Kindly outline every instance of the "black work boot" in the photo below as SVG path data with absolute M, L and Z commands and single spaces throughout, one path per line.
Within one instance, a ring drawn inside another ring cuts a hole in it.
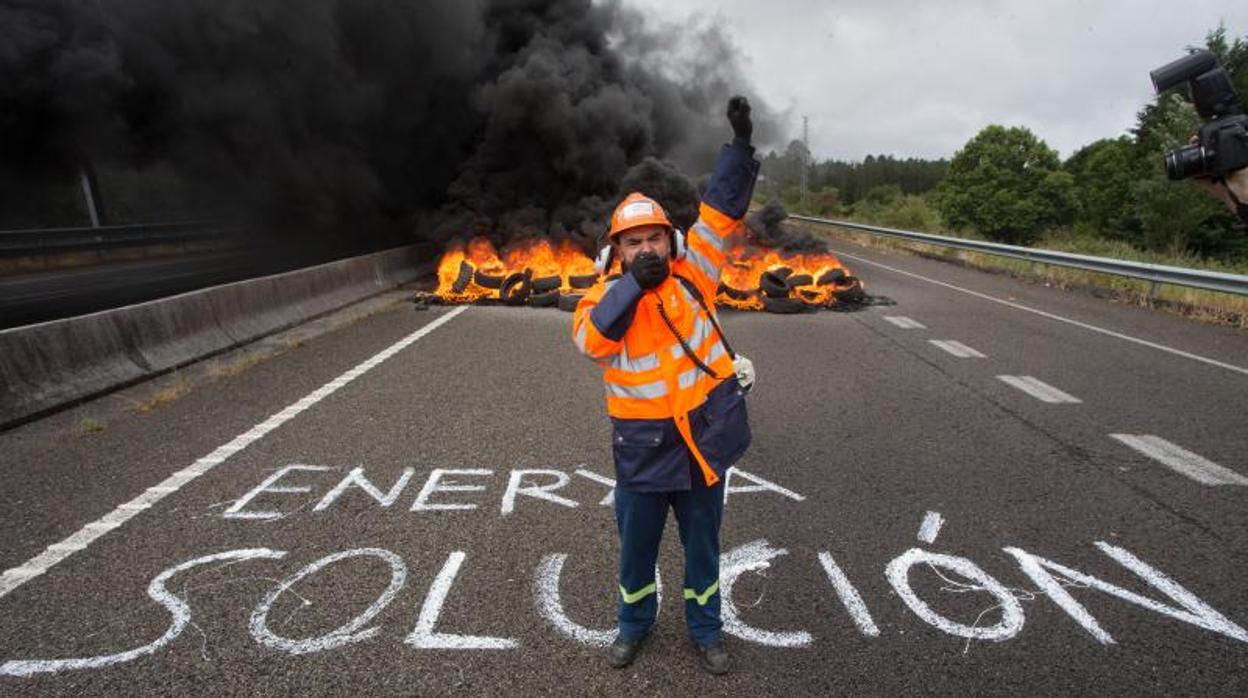
M 718 675 L 725 674 L 729 669 L 729 655 L 727 650 L 722 641 L 703 647 L 699 647 L 700 658 L 700 662 L 703 669 L 712 674 Z
M 618 635 L 607 651 L 607 657 L 610 665 L 616 669 L 626 667 L 634 661 L 645 639 L 645 636 L 633 639 L 626 639 Z

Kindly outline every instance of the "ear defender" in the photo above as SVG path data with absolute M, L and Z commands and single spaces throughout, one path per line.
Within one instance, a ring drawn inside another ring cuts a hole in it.
M 601 275 L 605 275 L 610 268 L 613 260 L 614 253 L 614 249 L 611 244 L 607 244 L 600 250 L 595 259 L 594 264 L 594 268 L 597 274 Z
M 672 229 L 672 253 L 671 258 L 673 261 L 683 259 L 686 255 L 686 249 L 685 235 L 683 231 L 674 227 Z

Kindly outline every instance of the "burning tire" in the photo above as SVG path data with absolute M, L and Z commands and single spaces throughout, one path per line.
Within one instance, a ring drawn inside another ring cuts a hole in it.
M 856 277 L 848 276 L 845 281 L 851 285 L 849 287 L 835 292 L 836 301 L 843 303 L 861 303 L 867 298 L 861 283 Z
M 466 261 L 461 261 L 458 274 L 456 280 L 452 285 L 452 291 L 455 293 L 462 293 L 467 287 L 472 280 L 473 276 L 473 267 Z
M 758 289 L 750 290 L 742 290 L 720 283 L 716 294 L 722 294 L 734 300 L 741 301 L 747 300 L 753 297 L 756 293 Z
M 785 280 L 790 290 L 803 286 L 811 285 L 815 279 L 809 274 L 799 274 L 790 276 Z
M 491 275 L 478 270 L 473 277 L 476 284 L 482 287 L 492 289 L 500 289 L 505 279 L 503 276 Z
M 560 295 L 558 288 L 541 293 L 534 293 L 528 297 L 528 305 L 532 307 L 550 307 L 555 306 L 559 303 Z
M 569 285 L 574 289 L 587 289 L 593 287 L 598 281 L 598 274 L 588 274 L 586 275 L 575 275 L 569 276 Z
M 559 309 L 566 312 L 574 312 L 579 302 L 584 296 L 584 294 L 564 294 L 559 296 L 557 304 Z
M 533 279 L 531 283 L 531 292 L 536 295 L 544 294 L 557 289 L 562 285 L 562 280 L 560 276 L 557 275 Z
M 791 298 L 777 298 L 764 296 L 763 300 L 763 309 L 767 312 L 778 314 L 795 314 L 808 312 L 812 309 L 807 304 L 800 300 Z
M 834 268 L 821 275 L 817 280 L 817 285 L 842 285 L 847 277 L 845 270 L 841 268 Z
M 508 276 L 501 284 L 499 288 L 499 298 L 505 305 L 521 305 L 527 300 L 531 292 L 531 283 L 528 273 L 517 272 Z
M 766 297 L 776 299 L 786 298 L 789 293 L 789 286 L 786 280 L 792 270 L 782 269 L 780 270 L 770 270 L 763 273 L 759 278 L 760 288 Z M 785 272 L 782 274 L 778 272 Z

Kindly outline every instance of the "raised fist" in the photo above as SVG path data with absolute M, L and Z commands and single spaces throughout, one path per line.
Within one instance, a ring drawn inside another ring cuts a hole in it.
M 731 98 L 728 103 L 727 110 L 727 117 L 733 129 L 735 137 L 743 140 L 748 143 L 752 136 L 753 125 L 750 114 L 751 110 L 748 100 L 743 96 L 738 95 Z

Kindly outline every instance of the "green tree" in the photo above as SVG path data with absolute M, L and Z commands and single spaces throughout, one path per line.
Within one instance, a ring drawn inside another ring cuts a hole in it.
M 1220 24 L 1217 28 L 1207 34 L 1204 47 L 1210 50 L 1227 70 L 1241 101 L 1248 97 L 1248 41 L 1243 37 L 1239 37 L 1229 40 L 1227 30 L 1224 24 Z
M 839 215 L 841 211 L 839 191 L 834 187 L 825 186 L 809 194 L 807 198 L 807 208 L 810 214 L 817 216 L 826 216 Z
M 762 171 L 775 186 L 782 189 L 799 186 L 803 164 L 809 161 L 809 154 L 804 144 L 799 140 L 792 140 L 788 145 L 783 154 L 769 153 L 762 161 Z
M 1136 181 L 1134 185 L 1134 197 L 1137 201 L 1136 214 L 1141 222 L 1141 233 L 1135 246 L 1175 254 L 1194 252 L 1205 256 L 1216 255 L 1232 256 L 1244 252 L 1242 234 L 1230 230 L 1232 221 L 1228 212 L 1222 204 L 1193 187 L 1170 182 L 1162 175 Z
M 1137 247 L 1175 253 L 1192 252 L 1203 255 L 1231 258 L 1248 254 L 1246 237 L 1234 229 L 1232 218 L 1221 205 L 1189 183 L 1171 182 L 1164 175 L 1163 156 L 1169 150 L 1184 146 L 1199 129 L 1201 120 L 1191 103 L 1185 87 L 1179 86 L 1162 95 L 1139 111 L 1134 132 L 1136 137 L 1137 179 L 1132 186 L 1134 216 L 1139 220 L 1139 228 L 1132 241 Z M 1241 37 L 1229 42 L 1225 26 L 1220 26 L 1207 35 L 1204 47 L 1214 53 L 1231 76 L 1242 101 L 1248 90 L 1248 44 Z
M 934 189 L 947 172 L 948 160 L 898 159 L 888 155 L 869 155 L 861 162 L 850 162 L 835 160 L 827 160 L 816 163 L 811 170 L 811 187 L 831 186 L 838 189 L 844 202 L 851 205 L 864 197 L 872 188 L 884 184 L 895 184 L 906 194 L 921 194 Z
M 1147 168 L 1163 174 L 1163 158 L 1167 151 L 1187 144 L 1189 140 L 1199 129 L 1201 121 L 1193 106 L 1178 91 L 1171 91 L 1159 96 L 1155 102 L 1146 106 L 1137 113 L 1137 125 L 1135 129 L 1137 156 L 1155 165 Z
M 936 190 L 935 204 L 947 222 L 956 227 L 970 227 L 992 239 L 1015 244 L 1024 244 L 1034 241 L 1046 228 L 1069 221 L 1073 182 L 1068 174 L 1061 172 L 1057 153 L 1025 128 L 990 125 L 969 141 L 953 158 L 947 175 Z
M 879 184 L 868 190 L 862 201 L 878 206 L 886 206 L 894 202 L 902 196 L 902 191 L 898 184 Z
M 1129 137 L 1124 136 L 1114 139 L 1102 139 L 1080 149 L 1065 163 L 1065 169 L 1072 175 L 1074 187 L 1075 219 L 1078 226 L 1097 236 L 1132 241 L 1138 238 L 1140 227 L 1134 190 L 1135 183 L 1141 178 L 1141 169 L 1135 145 Z

